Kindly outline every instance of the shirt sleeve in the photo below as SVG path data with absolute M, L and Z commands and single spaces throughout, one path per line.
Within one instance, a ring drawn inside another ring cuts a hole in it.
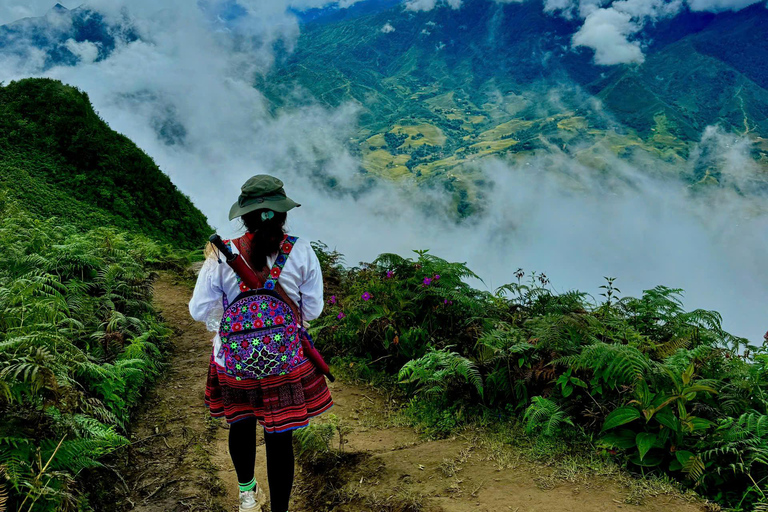
M 311 245 L 306 241 L 306 259 L 305 274 L 299 289 L 301 294 L 303 319 L 307 321 L 313 320 L 319 317 L 322 312 L 324 304 L 323 295 L 323 283 L 322 272 L 319 261 Z
M 221 304 L 223 292 L 219 283 L 218 285 L 218 263 L 213 259 L 209 257 L 204 263 L 198 276 L 192 298 L 189 304 L 189 310 L 192 318 L 198 321 L 207 321 L 210 311 Z

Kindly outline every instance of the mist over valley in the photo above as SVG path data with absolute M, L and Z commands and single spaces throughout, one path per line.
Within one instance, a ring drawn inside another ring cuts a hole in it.
M 516 268 L 546 273 L 556 290 L 579 289 L 597 295 L 604 276 L 616 277 L 623 294 L 635 295 L 660 283 L 684 289 L 686 307 L 721 311 L 726 329 L 756 342 L 767 328 L 768 274 L 762 261 L 768 247 L 768 219 L 765 202 L 768 156 L 768 11 L 763 3 L 704 5 L 638 1 L 634 12 L 626 1 L 603 5 L 475 0 L 460 2 L 250 2 L 98 2 L 52 6 L 44 2 L 3 10 L 0 32 L 0 77 L 4 82 L 29 76 L 48 76 L 86 91 L 100 116 L 143 149 L 224 235 L 240 229 L 224 217 L 240 183 L 255 173 L 276 173 L 304 206 L 291 215 L 291 230 L 340 250 L 349 264 L 371 260 L 381 253 L 425 249 L 449 260 L 466 261 L 490 289 L 513 281 Z M 589 29 L 602 15 L 607 43 Z M 609 20 L 629 16 L 632 30 Z

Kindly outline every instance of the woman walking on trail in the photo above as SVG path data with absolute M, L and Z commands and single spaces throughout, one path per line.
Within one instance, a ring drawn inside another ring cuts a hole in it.
M 254 476 L 257 422 L 263 427 L 266 447 L 268 480 L 272 512 L 287 512 L 294 477 L 293 430 L 307 426 L 310 418 L 327 410 L 333 403 L 323 375 L 305 358 L 300 339 L 304 332 L 304 322 L 318 318 L 323 308 L 323 281 L 318 259 L 309 242 L 285 234 L 286 212 L 300 205 L 287 197 L 280 180 L 269 175 L 258 175 L 249 179 L 241 188 L 241 194 L 229 213 L 230 220 L 240 217 L 247 231 L 243 237 L 225 242 L 233 254 L 239 254 L 264 284 L 254 291 L 209 247 L 189 307 L 192 317 L 211 326 L 218 324 L 207 380 L 205 402 L 214 418 L 225 417 L 230 426 L 229 449 L 240 486 L 240 511 L 257 512 L 266 499 Z

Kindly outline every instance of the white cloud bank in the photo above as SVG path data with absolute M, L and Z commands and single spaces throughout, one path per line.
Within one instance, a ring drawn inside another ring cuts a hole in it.
M 595 63 L 602 65 L 613 65 L 623 63 L 641 63 L 645 60 L 639 41 L 631 41 L 627 38 L 639 31 L 641 26 L 632 21 L 632 15 L 612 9 L 597 9 L 586 17 L 583 25 L 573 37 L 572 41 L 574 47 L 584 46 L 595 50 Z
M 768 276 L 763 259 L 768 252 L 768 218 L 742 198 L 718 190 L 705 203 L 692 200 L 682 183 L 650 179 L 640 168 L 663 166 L 663 162 L 636 162 L 636 166 L 605 153 L 612 174 L 611 182 L 566 154 L 543 156 L 512 165 L 499 161 L 484 161 L 483 170 L 494 184 L 486 190 L 485 214 L 460 224 L 440 212 L 447 210 L 452 199 L 434 191 L 423 207 L 425 193 L 385 183 L 361 186 L 360 161 L 348 152 L 348 139 L 357 131 L 357 108 L 351 105 L 332 110 L 313 105 L 272 116 L 263 97 L 252 85 L 254 76 L 272 65 L 272 44 L 279 40 L 294 45 L 299 29 L 295 19 L 284 11 L 291 2 L 241 2 L 249 14 L 225 30 L 208 15 L 216 6 L 212 1 L 205 12 L 186 0 L 165 3 L 143 0 L 117 4 L 104 0 L 99 9 L 116 19 L 126 14 L 142 39 L 134 42 L 119 41 L 113 54 L 95 63 L 85 47 L 81 64 L 42 71 L 40 61 L 0 61 L 0 80 L 46 75 L 86 90 L 98 112 L 115 129 L 134 140 L 208 216 L 221 233 L 232 235 L 239 227 L 225 218 L 241 184 L 254 173 L 272 173 L 284 180 L 289 194 L 304 205 L 289 215 L 293 234 L 323 241 L 345 253 L 350 264 L 372 259 L 381 252 L 408 254 L 411 249 L 424 248 L 450 260 L 465 261 L 493 287 L 512 281 L 516 267 L 546 272 L 559 290 L 579 288 L 596 294 L 604 275 L 616 276 L 623 293 L 635 295 L 660 283 L 687 290 L 686 306 L 721 310 L 727 328 L 758 341 L 767 328 Z M 688 166 L 705 157 L 729 181 L 747 180 L 754 162 L 747 156 L 748 142 L 711 130 L 707 132 Z M 158 126 L 181 126 L 176 141 L 160 135 Z M 332 190 L 320 184 L 329 180 L 339 184 Z
M 406 0 L 405 2 L 406 10 L 415 11 L 429 11 L 439 6 L 447 6 L 453 9 L 457 9 L 461 7 L 462 4 L 462 0 Z
M 644 60 L 640 42 L 635 38 L 642 30 L 647 23 L 676 16 L 687 6 L 692 11 L 720 12 L 740 10 L 764 0 L 671 0 L 622 0 L 614 2 L 609 7 L 599 7 L 594 0 L 567 1 L 557 0 L 545 0 L 549 2 L 561 2 L 556 9 L 568 15 L 577 9 L 584 22 L 571 41 L 574 47 L 584 46 L 595 50 L 595 62 L 600 65 L 641 64 Z

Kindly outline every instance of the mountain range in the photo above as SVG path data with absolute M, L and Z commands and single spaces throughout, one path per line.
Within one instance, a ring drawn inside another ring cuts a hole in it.
M 478 160 L 492 155 L 513 162 L 539 154 L 563 154 L 598 170 L 609 166 L 605 155 L 642 161 L 649 167 L 679 173 L 691 184 L 718 186 L 721 172 L 705 161 L 687 165 L 707 126 L 717 125 L 726 133 L 750 139 L 749 150 L 761 169 L 768 169 L 768 10 L 760 3 L 736 12 L 710 13 L 685 12 L 647 27 L 640 37 L 646 60 L 641 64 L 602 66 L 595 63 L 592 50 L 570 44 L 580 22 L 544 12 L 540 0 L 512 3 L 466 0 L 460 9 L 439 8 L 415 13 L 396 0 L 366 0 L 347 9 L 329 8 L 296 12 L 302 25 L 301 36 L 290 52 L 278 46 L 276 64 L 253 84 L 268 97 L 273 113 L 311 103 L 335 107 L 351 101 L 359 106 L 359 129 L 349 146 L 361 158 L 361 171 L 394 180 L 407 179 L 424 184 L 440 183 L 455 192 L 458 214 L 469 215 L 483 177 L 475 170 Z M 84 7 L 69 11 L 58 5 L 44 17 L 22 20 L 0 28 L 0 52 L 22 54 L 31 47 L 45 49 L 46 65 L 74 65 L 81 58 L 72 42 L 96 42 L 99 53 L 88 58 L 103 59 L 114 49 L 117 36 L 131 42 L 140 36 L 129 26 L 109 26 L 99 14 Z M 768 174 L 755 177 L 744 194 L 768 189 Z M 165 123 L 158 123 L 158 135 L 172 145 Z M 223 21 L 241 15 L 234 9 Z

